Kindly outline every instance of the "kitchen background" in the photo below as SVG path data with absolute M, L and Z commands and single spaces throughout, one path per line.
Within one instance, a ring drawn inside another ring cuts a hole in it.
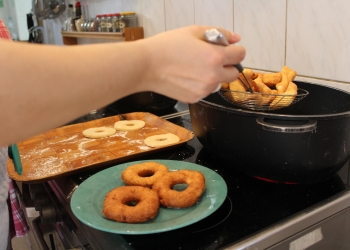
M 138 14 L 139 25 L 144 27 L 145 37 L 149 37 L 165 31 L 193 24 L 219 26 L 238 33 L 243 37 L 239 44 L 245 46 L 247 52 L 246 57 L 242 64 L 247 67 L 262 71 L 280 71 L 284 64 L 298 72 L 298 80 L 303 80 L 335 87 L 350 91 L 350 25 L 350 1 L 342 0 L 218 0 L 81 0 L 83 15 L 87 17 L 93 17 L 98 14 L 134 11 Z M 0 0 L 0 17 L 6 22 L 10 16 L 15 18 L 15 28 L 20 40 L 26 40 L 27 35 L 26 30 L 26 13 L 30 12 L 32 0 Z M 44 31 L 44 43 L 63 45 L 60 31 L 67 16 L 67 9 L 64 14 L 54 19 L 43 20 Z M 107 40 L 79 38 L 77 43 L 82 44 L 111 42 Z M 67 6 L 72 0 L 67 0 Z

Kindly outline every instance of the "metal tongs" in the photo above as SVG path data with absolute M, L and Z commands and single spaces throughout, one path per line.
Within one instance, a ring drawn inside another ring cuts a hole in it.
M 230 45 L 229 43 L 223 34 L 218 30 L 214 28 L 212 29 L 206 30 L 204 36 L 206 40 L 207 41 L 211 43 L 219 45 L 226 46 Z M 240 64 L 232 65 L 238 69 L 238 70 L 243 76 L 245 80 L 245 83 L 239 76 L 238 78 L 242 83 L 248 90 L 251 93 L 253 93 L 252 87 L 251 86 L 243 71 L 244 70 L 243 66 L 239 63 Z

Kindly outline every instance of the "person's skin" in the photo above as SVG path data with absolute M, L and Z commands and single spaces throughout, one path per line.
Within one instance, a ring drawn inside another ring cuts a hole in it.
M 237 78 L 239 72 L 233 65 L 242 61 L 245 55 L 245 49 L 240 46 L 221 46 L 208 43 L 203 40 L 203 35 L 206 30 L 213 27 L 195 26 L 165 32 L 152 37 L 132 42 L 112 43 L 76 46 L 57 46 L 26 44 L 14 42 L 0 41 L 1 54 L 0 67 L 0 103 L 1 113 L 0 146 L 5 146 L 62 125 L 87 113 L 91 110 L 105 106 L 116 100 L 133 93 L 144 91 L 151 91 L 159 93 L 186 103 L 193 103 L 208 95 L 216 89 L 219 83 L 232 81 Z M 240 41 L 240 36 L 219 28 L 231 44 Z

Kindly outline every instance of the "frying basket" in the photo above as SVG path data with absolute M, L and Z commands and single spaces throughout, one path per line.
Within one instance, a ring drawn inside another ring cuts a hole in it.
M 251 110 L 260 111 L 264 111 L 275 110 L 287 107 L 294 104 L 298 102 L 307 96 L 309 92 L 303 89 L 298 89 L 297 95 L 270 94 L 265 94 L 258 92 L 251 93 L 247 92 L 235 91 L 227 89 L 220 89 L 219 93 L 223 99 L 230 103 L 243 108 Z

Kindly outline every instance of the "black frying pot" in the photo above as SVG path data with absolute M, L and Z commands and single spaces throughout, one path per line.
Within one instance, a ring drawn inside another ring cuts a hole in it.
M 168 97 L 154 92 L 140 92 L 125 97 L 111 104 L 110 107 L 116 110 L 120 113 L 125 113 L 138 111 L 143 112 L 163 111 L 174 107 L 177 102 L 178 101 Z
M 350 153 L 350 94 L 344 91 L 316 84 L 295 81 L 298 87 L 308 91 L 309 95 L 299 102 L 289 107 L 274 111 L 260 112 L 244 110 L 225 101 L 216 93 L 212 94 L 198 103 L 189 105 L 190 112 L 194 133 L 206 149 L 215 157 L 225 162 L 227 166 L 237 169 L 255 177 L 272 181 L 284 183 L 314 183 L 326 180 L 335 174 L 348 160 Z

